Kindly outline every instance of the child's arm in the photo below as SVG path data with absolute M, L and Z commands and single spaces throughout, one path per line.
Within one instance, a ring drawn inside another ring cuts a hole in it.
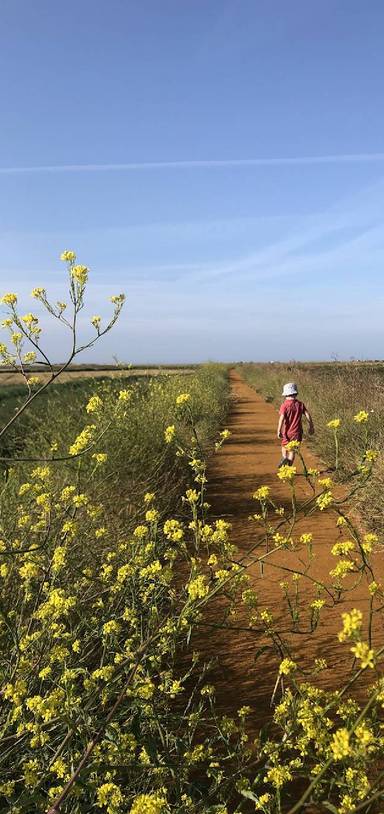
M 307 409 L 304 412 L 304 414 L 309 423 L 308 431 L 310 435 L 313 435 L 315 431 L 313 421 L 311 415 Z
M 277 433 L 277 437 L 280 438 L 282 437 L 282 429 L 284 421 L 284 415 L 282 414 L 280 414 L 278 424 Z

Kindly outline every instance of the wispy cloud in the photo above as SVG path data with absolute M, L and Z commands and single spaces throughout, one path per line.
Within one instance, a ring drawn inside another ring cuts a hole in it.
M 165 170 L 170 169 L 178 170 L 200 168 L 233 168 L 314 165 L 341 163 L 363 163 L 384 162 L 384 153 L 364 153 L 350 154 L 339 154 L 314 156 L 274 157 L 238 159 L 222 159 L 131 162 L 126 163 L 74 164 L 0 167 L 0 175 L 47 173 L 107 172 Z

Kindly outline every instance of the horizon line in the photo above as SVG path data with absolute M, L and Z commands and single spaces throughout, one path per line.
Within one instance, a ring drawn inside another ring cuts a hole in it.
M 243 159 L 208 159 L 165 161 L 159 161 L 99 164 L 95 163 L 85 164 L 70 164 L 0 167 L 0 174 L 19 174 L 75 172 L 140 171 L 170 169 L 180 169 L 234 167 L 254 167 L 310 165 L 333 163 L 359 163 L 384 162 L 384 152 L 378 153 L 336 154 L 313 156 L 253 158 Z

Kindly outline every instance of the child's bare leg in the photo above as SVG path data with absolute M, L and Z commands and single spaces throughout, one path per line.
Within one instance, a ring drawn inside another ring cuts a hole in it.
M 282 458 L 286 460 L 287 459 L 288 459 L 289 452 L 284 445 L 281 449 L 282 454 Z
M 289 461 L 293 463 L 295 458 L 295 451 L 293 450 L 287 450 L 286 454 Z

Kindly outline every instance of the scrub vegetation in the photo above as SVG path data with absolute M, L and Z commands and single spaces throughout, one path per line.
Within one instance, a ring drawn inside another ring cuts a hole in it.
M 282 467 L 277 475 L 287 491 L 285 505 L 277 504 L 271 486 L 261 484 L 254 494 L 252 521 L 260 533 L 246 558 L 239 556 L 227 520 L 211 517 L 207 491 L 206 456 L 219 455 L 230 434 L 224 427 L 228 404 L 227 370 L 222 366 L 204 365 L 186 377 L 182 374 L 131 383 L 117 379 L 54 389 L 59 373 L 41 347 L 39 319 L 33 314 L 19 315 L 16 294 L 8 293 L 1 299 L 8 312 L 3 326 L 11 334 L 0 350 L 5 363 L 23 374 L 26 396 L 7 417 L 3 429 L 0 548 L 0 686 L 0 810 L 20 814 L 33 812 L 165 814 L 302 811 L 306 804 L 344 814 L 369 809 L 370 801 L 383 799 L 379 761 L 384 747 L 383 725 L 384 683 L 381 674 L 384 648 L 380 642 L 384 594 L 375 566 L 380 537 L 357 527 L 347 513 L 352 494 L 363 494 L 373 479 L 378 451 L 371 444 L 371 416 L 363 400 L 353 417 L 326 416 L 330 436 L 329 455 L 343 462 L 342 436 L 353 438 L 356 461 L 352 474 L 345 465 L 343 496 L 335 490 L 333 480 L 302 462 L 311 497 L 303 505 L 296 498 L 297 467 Z M 271 727 L 250 738 L 253 710 L 243 705 L 232 718 L 217 711 L 209 663 L 189 643 L 209 607 L 219 607 L 217 622 L 230 632 L 241 606 L 257 643 L 267 641 L 280 660 L 276 675 L 271 673 Z M 338 678 L 336 690 L 323 690 L 318 681 L 327 665 L 320 658 L 306 671 L 292 658 L 288 632 L 302 630 L 315 638 L 326 612 L 345 600 L 337 639 L 350 658 L 350 673 Z M 74 252 L 63 252 L 69 279 L 69 303 L 51 304 L 44 289 L 34 289 L 33 295 L 73 336 L 72 352 L 62 371 L 83 348 L 94 344 L 117 321 L 125 298 L 113 297 L 112 320 L 103 328 L 99 316 L 92 317 L 93 339 L 79 341 L 76 318 L 83 306 L 89 270 L 76 264 Z M 263 564 L 271 551 L 294 552 L 300 565 L 279 587 L 288 622 L 282 631 L 254 589 L 248 568 Z M 325 584 L 311 575 L 317 556 L 311 533 L 297 533 L 299 517 L 314 518 L 328 513 L 335 518 L 334 566 Z M 366 586 L 365 610 L 347 604 L 357 582 Z M 301 586 L 309 582 L 313 589 L 313 600 L 302 615 L 299 611 Z M 38 382 L 28 367 L 44 359 L 49 381 Z M 366 679 L 364 701 L 353 693 L 363 674 Z

